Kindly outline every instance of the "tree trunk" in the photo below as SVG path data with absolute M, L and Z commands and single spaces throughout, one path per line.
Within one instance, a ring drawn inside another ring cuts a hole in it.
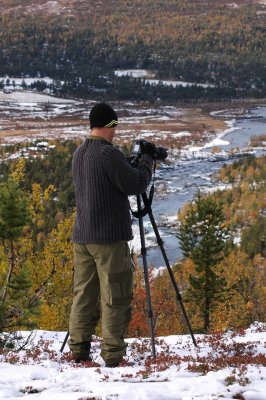
M 210 301 L 208 297 L 206 298 L 205 299 L 204 319 L 204 332 L 207 332 L 209 328 L 210 320 Z
M 7 289 L 11 280 L 12 274 L 14 270 L 15 264 L 15 253 L 14 244 L 12 240 L 10 243 L 10 249 L 11 253 L 10 258 L 10 262 L 9 269 L 6 281 L 6 283 L 3 288 L 1 299 L 2 300 L 2 304 L 5 302 L 7 294 Z

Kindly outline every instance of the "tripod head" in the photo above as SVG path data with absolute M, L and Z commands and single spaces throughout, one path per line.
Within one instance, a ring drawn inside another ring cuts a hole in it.
M 157 147 L 152 143 L 142 139 L 141 139 L 134 142 L 132 148 L 132 156 L 127 158 L 131 165 L 136 168 L 138 167 L 139 161 L 142 155 L 146 154 L 150 155 L 154 163 L 153 168 L 153 183 L 150 190 L 149 196 L 147 196 L 145 192 L 142 196 L 145 196 L 145 207 L 142 209 L 139 207 L 138 211 L 131 210 L 132 215 L 137 218 L 143 218 L 147 214 L 148 214 L 151 207 L 152 202 L 154 193 L 154 185 L 156 162 L 158 160 L 164 160 L 168 157 L 167 148 L 161 147 Z

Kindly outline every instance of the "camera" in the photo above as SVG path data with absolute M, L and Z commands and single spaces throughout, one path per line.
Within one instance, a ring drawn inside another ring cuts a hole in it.
M 137 159 L 144 154 L 149 154 L 152 158 L 154 160 L 164 160 L 168 157 L 167 149 L 163 147 L 157 147 L 152 143 L 142 139 L 138 140 L 133 144 L 132 153 L 133 158 Z

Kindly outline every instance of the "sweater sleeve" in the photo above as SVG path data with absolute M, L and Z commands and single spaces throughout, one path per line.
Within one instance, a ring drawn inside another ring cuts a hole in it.
M 110 180 L 121 192 L 127 195 L 133 195 L 140 194 L 144 193 L 148 186 L 151 180 L 152 174 L 152 159 L 149 155 L 145 154 L 141 157 L 138 167 L 134 168 L 124 156 L 120 151 L 111 146 L 106 146 L 102 149 L 101 156 L 102 160 L 104 169 Z

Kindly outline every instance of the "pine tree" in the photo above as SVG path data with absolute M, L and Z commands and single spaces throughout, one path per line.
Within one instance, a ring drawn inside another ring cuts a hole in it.
M 2 337 L 2 346 L 7 341 L 3 339 L 3 330 L 13 332 L 17 329 L 23 327 L 32 327 L 32 315 L 36 308 L 36 303 L 28 295 L 28 291 L 31 285 L 28 275 L 27 266 L 27 261 L 23 255 L 24 250 L 19 244 L 19 239 L 21 238 L 23 231 L 29 220 L 30 213 L 28 200 L 26 195 L 14 178 L 10 177 L 6 182 L 0 184 L 0 242 L 1 248 L 0 257 L 0 281 L 1 285 L 0 298 L 0 334 Z M 10 334 L 8 338 L 10 341 Z
M 266 255 L 266 217 L 263 215 L 259 215 L 253 222 L 250 226 L 246 227 L 242 232 L 241 237 L 241 249 L 245 251 L 249 256 L 251 258 L 260 253 L 264 258 Z
M 221 203 L 217 202 L 210 196 L 204 198 L 198 192 L 194 203 L 190 204 L 184 218 L 181 222 L 177 236 L 180 241 L 180 246 L 184 257 L 190 258 L 195 265 L 195 273 L 189 275 L 189 280 L 190 286 L 189 293 L 192 298 L 200 308 L 203 320 L 203 325 L 204 331 L 208 331 L 210 324 L 210 314 L 216 302 L 222 301 L 225 284 L 224 279 L 217 274 L 215 268 L 218 263 L 222 260 L 227 241 L 229 237 L 229 233 L 227 229 L 224 225 L 224 217 Z
M 10 282 L 15 266 L 15 252 L 14 243 L 20 236 L 24 227 L 28 220 L 28 215 L 27 201 L 25 196 L 18 186 L 14 179 L 9 179 L 7 182 L 0 185 L 0 242 L 7 242 L 10 252 L 10 263 L 6 281 L 6 283 L 3 287 L 1 295 L 1 300 L 4 304 L 7 294 L 7 288 Z

